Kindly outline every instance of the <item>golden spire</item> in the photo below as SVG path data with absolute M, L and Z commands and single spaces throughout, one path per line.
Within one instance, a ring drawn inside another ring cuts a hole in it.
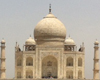
M 51 4 L 49 4 L 49 15 L 51 12 Z

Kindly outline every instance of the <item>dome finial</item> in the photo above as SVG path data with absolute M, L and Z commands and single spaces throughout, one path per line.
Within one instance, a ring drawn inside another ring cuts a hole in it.
M 70 35 L 69 33 L 69 37 L 70 39 Z
M 68 38 L 72 38 L 70 36 L 70 33 Z
M 96 45 L 100 44 L 99 43 L 96 38 L 96 41 L 93 43 Z
M 97 39 L 96 40 L 97 42 Z
M 31 38 L 31 33 L 30 36 Z
M 49 15 L 51 12 L 51 4 L 49 4 Z

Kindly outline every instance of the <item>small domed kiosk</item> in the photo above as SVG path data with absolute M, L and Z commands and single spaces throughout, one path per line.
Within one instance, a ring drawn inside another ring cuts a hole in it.
M 75 45 L 75 44 L 74 40 L 70 37 L 69 38 L 65 40 L 65 45 Z
M 25 44 L 28 45 L 35 45 L 36 44 L 34 39 L 32 37 L 28 37 L 30 38 L 26 40 Z
M 75 43 L 73 39 L 69 36 L 65 41 L 64 46 L 65 44 L 65 51 L 74 51 L 75 47 Z
M 30 36 L 29 39 L 26 40 L 25 45 L 25 50 L 28 51 L 34 51 L 35 50 L 35 46 L 36 44 L 34 39 Z

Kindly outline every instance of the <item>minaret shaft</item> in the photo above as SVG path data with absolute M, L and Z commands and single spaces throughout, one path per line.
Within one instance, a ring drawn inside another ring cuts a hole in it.
M 93 74 L 93 79 L 99 79 L 99 46 L 98 48 L 99 43 L 97 43 L 97 40 L 94 44 L 94 70 L 93 68 L 94 74 L 93 72 L 94 76 Z
M 5 47 L 2 47 L 1 50 L 1 57 L 4 58 L 5 58 Z
M 7 78 L 6 77 L 6 75 L 5 70 L 6 72 L 5 63 L 5 42 L 1 42 L 1 59 L 0 57 L 1 61 L 1 67 L 0 68 L 1 74 L 0 78 L 3 79 Z
M 94 59 L 99 59 L 99 47 L 94 47 Z

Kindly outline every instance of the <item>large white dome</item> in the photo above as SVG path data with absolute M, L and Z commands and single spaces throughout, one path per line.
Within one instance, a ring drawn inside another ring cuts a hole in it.
M 51 40 L 56 41 L 64 41 L 66 37 L 66 29 L 63 23 L 59 20 L 51 13 L 50 13 L 40 21 L 36 26 L 34 30 L 34 34 L 35 40 L 48 40 L 53 41 Z

